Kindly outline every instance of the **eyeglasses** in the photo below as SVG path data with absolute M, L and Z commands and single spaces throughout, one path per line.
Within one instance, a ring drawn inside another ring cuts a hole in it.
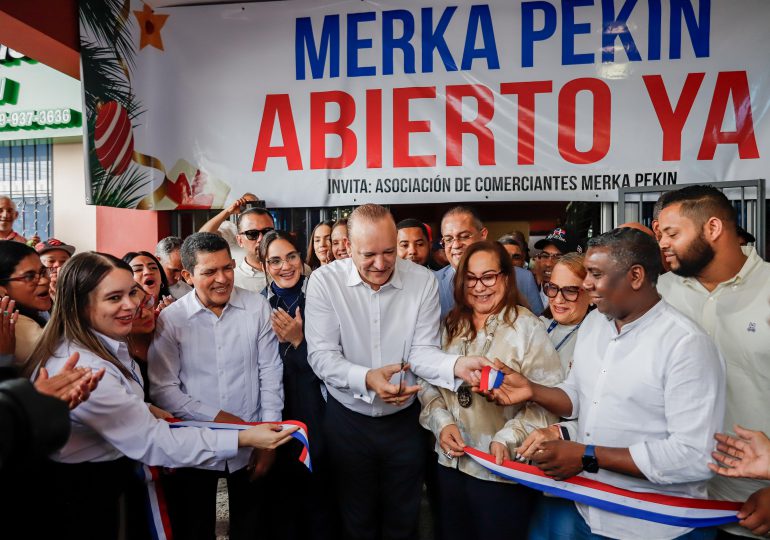
M 543 292 L 550 298 L 556 298 L 560 291 L 564 300 L 572 302 L 576 301 L 582 288 L 578 286 L 572 286 L 560 287 L 550 282 L 543 283 Z
M 276 270 L 280 269 L 285 262 L 290 265 L 298 263 L 300 260 L 300 256 L 298 252 L 294 251 L 286 255 L 285 259 L 278 257 L 272 257 L 266 260 L 267 264 L 271 269 Z
M 440 246 L 445 247 L 450 246 L 456 242 L 457 243 L 462 245 L 467 243 L 473 238 L 474 234 L 469 232 L 464 232 L 455 237 L 451 236 L 452 235 L 443 236 L 440 241 Z
M 1 281 L 7 282 L 11 282 L 15 281 L 22 282 L 26 284 L 37 284 L 43 277 L 50 278 L 51 269 L 42 266 L 38 272 L 27 272 L 20 276 L 7 278 Z
M 519 261 L 523 259 L 523 255 L 521 254 L 513 254 L 512 253 L 511 258 L 513 261 Z
M 137 307 L 135 317 L 139 317 L 142 310 L 150 310 L 154 309 L 156 301 L 156 297 L 154 295 L 147 293 L 140 289 L 139 292 L 144 294 L 144 296 Z
M 485 287 L 490 287 L 494 286 L 502 272 L 498 272 L 493 274 L 486 274 L 481 277 L 477 277 L 469 274 L 466 275 L 466 286 L 469 288 L 474 288 L 480 280 Z
M 542 252 L 537 255 L 536 254 L 536 258 L 542 261 L 549 260 L 549 259 L 555 262 L 557 262 L 562 258 L 562 254 L 558 253 L 554 254 L 546 252 Z
M 240 232 L 239 234 L 245 236 L 248 240 L 253 241 L 258 240 L 264 235 L 271 231 L 275 230 L 274 227 L 267 227 L 262 229 L 253 229 L 245 231 Z

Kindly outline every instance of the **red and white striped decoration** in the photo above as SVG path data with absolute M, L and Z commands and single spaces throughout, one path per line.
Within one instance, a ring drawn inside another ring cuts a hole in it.
M 127 169 L 132 159 L 134 148 L 134 143 L 131 123 L 126 110 L 122 105 L 114 101 L 110 101 L 101 105 L 98 109 L 94 132 L 95 147 L 98 161 L 107 172 L 114 175 L 120 175 Z

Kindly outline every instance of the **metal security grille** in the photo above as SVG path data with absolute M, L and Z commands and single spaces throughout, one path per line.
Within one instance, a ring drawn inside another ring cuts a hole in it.
M 14 225 L 14 229 L 28 239 L 36 235 L 45 240 L 52 235 L 52 186 L 53 180 L 52 145 L 50 140 L 10 141 L 0 143 L 0 195 L 9 197 L 15 202 L 20 216 Z
M 765 258 L 766 207 L 765 182 L 762 178 L 755 180 L 714 182 L 703 182 L 723 191 L 736 209 L 739 225 L 756 237 L 756 248 L 759 255 Z M 653 206 L 662 192 L 682 188 L 685 184 L 680 185 L 627 188 L 619 189 L 616 224 L 634 221 L 640 222 L 649 227 L 651 225 Z

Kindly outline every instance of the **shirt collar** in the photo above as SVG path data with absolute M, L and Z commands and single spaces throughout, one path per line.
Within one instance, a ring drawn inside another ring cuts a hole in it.
M 256 269 L 247 262 L 245 258 L 244 258 L 239 266 L 240 270 L 242 270 L 246 275 L 254 277 L 266 274 L 263 270 Z
M 381 286 L 380 289 L 391 286 L 397 289 L 403 289 L 403 282 L 399 268 L 401 266 L 408 263 L 407 262 L 397 257 L 393 272 L 388 282 Z M 343 261 L 344 263 L 349 264 L 350 268 L 348 274 L 346 285 L 352 287 L 362 284 L 367 287 L 372 288 L 364 282 L 359 273 L 357 268 L 350 257 Z
M 645 313 L 642 316 L 631 322 L 623 325 L 618 332 L 614 319 L 608 319 L 608 323 L 611 325 L 615 335 L 615 337 L 620 337 L 646 325 L 648 321 L 653 321 L 658 317 L 660 312 L 664 309 L 665 302 L 660 298 L 657 303 Z
M 210 312 L 210 310 L 203 305 L 197 297 L 197 294 L 193 288 L 192 294 L 187 294 L 177 301 L 178 303 L 182 303 L 186 311 L 188 319 L 203 311 Z M 230 297 L 225 307 L 225 311 L 229 306 L 240 309 L 245 309 L 245 300 L 242 293 L 239 292 L 239 288 L 234 286 Z

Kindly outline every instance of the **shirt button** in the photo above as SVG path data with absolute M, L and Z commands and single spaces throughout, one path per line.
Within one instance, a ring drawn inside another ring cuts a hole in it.
M 594 401 L 593 404 L 596 405 L 599 403 L 596 401 Z
M 590 437 L 591 434 L 588 432 L 586 432 L 585 435 L 586 437 Z

